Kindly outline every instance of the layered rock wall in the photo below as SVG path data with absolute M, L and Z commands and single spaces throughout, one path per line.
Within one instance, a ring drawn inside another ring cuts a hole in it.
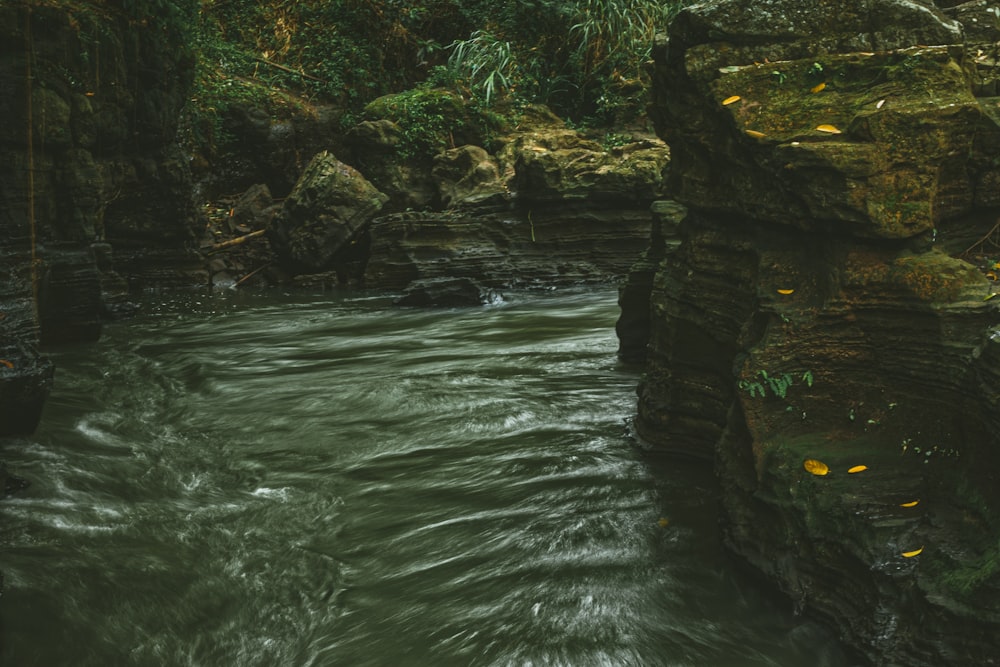
M 0 389 L 5 409 L 38 416 L 35 409 L 23 410 L 25 402 L 34 405 L 51 377 L 51 368 L 34 353 L 35 343 L 95 339 L 99 333 L 101 316 L 125 287 L 124 275 L 147 284 L 177 284 L 195 264 L 189 255 L 194 217 L 186 160 L 174 143 L 178 114 L 187 96 L 194 60 L 182 33 L 183 17 L 164 14 L 195 10 L 193 3 L 132 4 L 128 10 L 101 5 L 24 2 L 0 5 L 0 246 L 0 355 L 8 362 L 0 367 Z M 16 428 L 4 419 L 0 432 L 31 430 L 33 419 L 18 420 Z
M 998 505 L 997 336 L 1000 313 L 993 300 L 999 189 L 997 99 L 988 97 L 993 64 L 986 45 L 965 44 L 962 25 L 926 3 L 897 0 L 839 2 L 771 0 L 755 3 L 715 0 L 685 9 L 656 47 L 654 118 L 672 152 L 667 191 L 687 209 L 676 250 L 649 250 L 659 267 L 652 279 L 638 266 L 636 291 L 650 291 L 647 360 L 639 395 L 637 431 L 651 446 L 712 460 L 721 479 L 727 545 L 781 587 L 800 609 L 825 617 L 874 664 L 927 665 L 994 664 L 1000 525 L 992 518 Z

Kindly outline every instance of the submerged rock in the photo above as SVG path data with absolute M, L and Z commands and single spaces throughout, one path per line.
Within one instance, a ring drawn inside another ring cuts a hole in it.
M 38 424 L 46 400 L 51 390 L 54 376 L 54 366 L 49 359 L 40 355 L 26 344 L 12 344 L 8 342 L 0 346 L 0 437 L 32 434 Z
M 687 209 L 676 249 L 666 253 L 658 239 L 647 257 L 658 264 L 651 282 L 641 263 L 626 294 L 650 293 L 650 301 L 623 300 L 623 321 L 640 323 L 621 342 L 628 355 L 639 349 L 643 307 L 651 316 L 645 372 L 639 390 L 637 432 L 649 446 L 713 460 L 722 484 L 725 543 L 788 593 L 799 609 L 827 618 L 871 663 L 922 666 L 992 664 L 1000 621 L 993 602 L 1000 591 L 999 555 L 1000 433 L 996 332 L 1000 324 L 991 281 L 967 258 L 995 226 L 1000 178 L 994 158 L 1000 139 L 995 100 L 978 97 L 977 48 L 961 46 L 962 27 L 927 3 L 893 0 L 839 2 L 774 0 L 753 4 L 721 0 L 689 6 L 657 43 L 653 115 L 673 154 L 667 180 L 670 195 Z
M 401 306 L 434 307 L 449 307 L 480 306 L 485 304 L 494 303 L 502 299 L 498 293 L 492 290 L 485 288 L 477 282 L 468 278 L 439 278 L 433 279 L 412 281 L 407 287 L 404 295 L 395 300 L 394 304 Z

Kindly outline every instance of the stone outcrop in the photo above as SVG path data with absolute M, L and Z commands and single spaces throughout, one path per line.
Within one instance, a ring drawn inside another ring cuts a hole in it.
M 756 3 L 715 0 L 685 9 L 657 44 L 653 114 L 660 134 L 672 148 L 667 191 L 686 211 L 674 249 L 659 235 L 625 291 L 623 353 L 641 357 L 642 317 L 650 315 L 645 372 L 640 386 L 636 430 L 649 446 L 712 460 L 721 479 L 725 543 L 788 594 L 798 608 L 826 619 L 873 664 L 913 666 L 995 664 L 1000 551 L 997 390 L 1000 312 L 991 296 L 1000 177 L 995 159 L 1000 142 L 996 98 L 984 98 L 988 47 L 962 43 L 963 27 L 927 3 L 893 0 L 839 2 L 772 0 Z
M 406 212 L 375 218 L 370 229 L 371 245 L 364 280 L 369 287 L 400 290 L 413 280 L 460 276 L 477 280 L 490 288 L 601 283 L 625 275 L 631 263 L 647 242 L 650 224 L 648 206 L 659 194 L 669 153 L 661 141 L 638 142 L 609 151 L 564 127 L 534 127 L 508 136 L 502 148 L 490 159 L 480 148 L 458 149 L 441 154 L 438 165 L 468 162 L 465 170 L 437 168 L 434 172 L 442 192 L 463 192 L 453 199 L 460 205 L 442 211 Z M 493 165 L 499 170 L 500 180 L 493 180 Z
M 0 368 L 0 387 L 5 409 L 23 418 L 0 422 L 0 433 L 30 431 L 29 416 L 36 415 L 52 376 L 51 366 L 37 355 L 36 343 L 95 339 L 103 316 L 117 308 L 116 299 L 127 279 L 138 285 L 175 285 L 189 281 L 199 262 L 190 252 L 195 219 L 186 160 L 174 143 L 178 114 L 187 97 L 194 61 L 177 20 L 167 20 L 142 3 L 131 4 L 131 11 L 80 6 L 73 9 L 42 3 L 6 3 L 0 7 L 0 204 L 0 346 L 12 368 Z M 171 5 L 178 11 L 195 7 L 182 2 Z
M 530 109 L 519 128 L 493 140 L 494 152 L 472 143 L 446 148 L 431 156 L 412 151 L 444 143 L 444 137 L 406 137 L 400 122 L 377 115 L 400 116 L 409 105 L 424 106 L 454 115 L 439 124 L 452 129 L 447 139 L 466 138 L 484 142 L 482 124 L 451 92 L 420 90 L 378 100 L 365 112 L 373 117 L 360 123 L 347 134 L 351 167 L 324 153 L 316 157 L 269 226 L 269 236 L 282 268 L 301 282 L 322 279 L 386 290 L 418 289 L 421 281 L 476 280 L 488 289 L 516 286 L 547 286 L 606 282 L 624 275 L 649 238 L 649 205 L 660 195 L 669 152 L 662 140 L 648 139 L 609 149 L 569 128 L 544 108 Z

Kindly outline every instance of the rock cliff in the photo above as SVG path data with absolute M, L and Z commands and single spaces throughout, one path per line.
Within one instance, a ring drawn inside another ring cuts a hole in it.
M 754 3 L 714 0 L 685 9 L 656 44 L 653 112 L 659 133 L 672 148 L 667 188 L 676 204 L 660 205 L 678 225 L 679 246 L 659 233 L 623 294 L 622 355 L 647 359 L 639 394 L 637 432 L 650 446 L 712 460 L 721 479 L 727 545 L 788 594 L 799 609 L 827 618 L 873 665 L 996 665 L 1000 571 L 997 386 L 1000 310 L 995 299 L 1000 171 L 996 158 L 1000 140 L 992 44 L 965 44 L 963 25 L 928 3 L 905 0 L 763 0 Z M 959 19 L 969 7 L 947 10 Z
M 609 151 L 569 129 L 551 127 L 513 133 L 492 161 L 484 152 L 479 160 L 468 159 L 467 150 L 442 154 L 433 173 L 440 191 L 446 194 L 453 205 L 444 211 L 406 212 L 375 218 L 370 229 L 371 247 L 364 278 L 368 285 L 388 289 L 404 289 L 411 281 L 448 277 L 474 278 L 488 287 L 565 285 L 604 282 L 627 273 L 630 262 L 640 253 L 649 235 L 648 205 L 658 196 L 669 153 L 660 142 L 638 142 Z M 464 171 L 450 168 L 451 164 L 465 165 Z
M 0 174 L 0 358 L 0 404 L 20 418 L 0 420 L 0 434 L 31 430 L 52 375 L 52 367 L 35 353 L 36 343 L 93 339 L 99 335 L 101 315 L 127 287 L 123 275 L 147 285 L 175 285 L 198 266 L 189 253 L 194 216 L 187 162 L 174 143 L 179 111 L 186 98 L 194 61 L 181 30 L 191 19 L 174 13 L 197 10 L 195 3 L 129 3 L 127 9 L 101 5 L 28 2 L 0 4 Z

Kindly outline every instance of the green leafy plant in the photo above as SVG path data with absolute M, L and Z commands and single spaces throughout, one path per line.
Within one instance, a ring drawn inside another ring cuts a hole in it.
M 773 396 L 783 399 L 787 397 L 788 390 L 795 383 L 790 373 L 770 374 L 765 370 L 759 370 L 754 377 L 760 379 L 740 381 L 738 385 L 740 389 L 748 392 L 751 398 L 758 397 L 764 398 L 769 392 Z M 812 387 L 814 380 L 813 373 L 807 369 L 801 377 L 808 387 Z
M 486 30 L 476 30 L 469 39 L 452 42 L 447 48 L 450 52 L 448 64 L 453 70 L 465 73 L 473 90 L 481 94 L 486 104 L 490 104 L 500 91 L 510 88 L 515 66 L 510 42 L 501 40 Z

